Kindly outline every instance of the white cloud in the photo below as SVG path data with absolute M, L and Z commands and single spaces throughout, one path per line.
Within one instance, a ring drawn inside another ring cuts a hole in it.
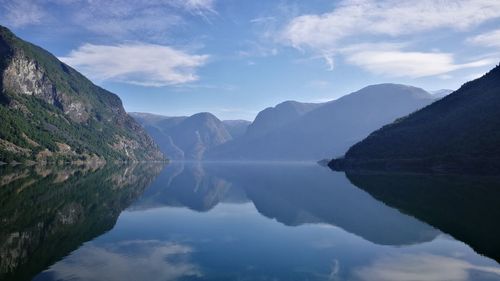
M 99 81 L 108 80 L 148 86 L 163 86 L 179 84 L 190 82 L 198 80 L 196 70 L 207 62 L 209 55 L 193 55 L 181 50 L 167 46 L 151 44 L 137 43 L 132 44 L 108 45 L 100 45 L 86 44 L 75 50 L 71 51 L 69 56 L 59 58 L 66 63 L 74 67 L 91 78 Z
M 189 276 L 194 277 L 201 277 L 202 275 L 197 266 L 190 263 L 187 259 L 192 251 L 190 247 L 183 245 L 153 240 L 149 241 L 128 241 L 116 244 L 112 244 L 101 246 L 90 244 L 83 247 L 64 260 L 53 265 L 48 271 L 52 274 L 59 280 L 65 279 L 78 280 L 140 280 L 163 281 L 176 280 L 180 278 Z
M 280 33 L 279 39 L 282 43 L 303 51 L 311 51 L 324 59 L 329 69 L 333 69 L 333 59 L 342 46 L 361 43 L 368 40 L 374 40 L 381 41 L 438 29 L 448 29 L 456 31 L 468 30 L 486 21 L 500 18 L 500 1 L 496 0 L 444 0 L 440 1 L 428 0 L 417 1 L 403 0 L 344 0 L 330 12 L 322 14 L 309 14 L 298 16 L 289 21 Z M 393 66 L 399 69 L 391 72 L 400 73 L 404 76 L 417 77 L 444 73 L 458 69 L 483 65 L 486 61 L 462 64 L 455 63 L 451 54 L 435 52 L 429 53 L 425 52 L 379 51 L 370 52 L 366 50 L 357 54 L 351 53 L 348 61 L 376 73 L 388 74 L 387 67 Z M 476 40 L 488 41 L 491 45 L 498 34 L 489 34 Z M 426 62 L 431 64 L 419 70 Z M 416 66 L 404 65 L 409 63 L 416 63 Z M 369 59 L 364 63 L 362 59 Z
M 283 37 L 288 43 L 297 48 L 307 47 L 328 49 L 336 46 L 339 40 L 349 37 L 354 37 L 364 34 L 397 36 L 430 30 L 438 28 L 448 28 L 456 30 L 464 30 L 477 25 L 491 19 L 500 18 L 500 1 L 494 0 L 477 0 L 473 1 L 463 0 L 445 0 L 441 1 L 427 0 L 418 1 L 402 0 L 387 0 L 383 1 L 367 0 L 348 0 L 342 2 L 331 12 L 319 15 L 312 14 L 295 17 L 288 23 L 283 32 Z
M 500 29 L 496 29 L 498 30 L 494 30 L 484 33 L 478 35 L 467 39 L 467 43 L 468 42 L 475 45 L 487 47 L 500 47 Z
M 355 65 L 375 74 L 393 77 L 408 77 L 415 78 L 436 75 L 445 75 L 449 72 L 461 69 L 485 66 L 493 64 L 496 62 L 489 59 L 483 59 L 465 63 L 456 63 L 453 54 L 438 52 L 429 52 L 403 51 L 401 46 L 384 44 L 378 47 L 372 44 L 360 45 L 348 48 L 342 49 L 340 53 L 344 54 L 348 63 Z
M 408 254 L 382 258 L 369 266 L 357 269 L 353 274 L 361 280 L 380 281 L 411 281 L 415 280 L 430 281 L 462 281 L 469 280 L 469 271 L 474 270 L 480 273 L 491 274 L 500 278 L 500 269 L 495 267 L 480 266 L 474 265 L 468 262 L 454 258 L 426 254 L 412 255 Z

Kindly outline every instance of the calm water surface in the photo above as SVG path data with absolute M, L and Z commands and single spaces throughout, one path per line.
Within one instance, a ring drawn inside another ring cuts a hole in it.
M 338 173 L 314 164 L 224 164 L 172 163 L 165 167 L 157 165 L 109 166 L 98 168 L 30 168 L 2 167 L 0 182 L 0 280 L 287 280 L 500 280 L 500 179 L 495 177 L 362 174 Z

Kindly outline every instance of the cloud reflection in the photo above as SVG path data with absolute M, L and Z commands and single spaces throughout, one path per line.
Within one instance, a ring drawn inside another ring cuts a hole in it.
M 139 280 L 160 281 L 176 280 L 182 277 L 201 277 L 201 273 L 197 266 L 193 264 L 189 261 L 189 256 L 192 250 L 189 246 L 167 242 L 152 240 L 141 240 L 137 241 L 127 241 L 115 244 L 96 245 L 92 244 L 86 245 L 66 259 L 52 266 L 46 273 L 57 280 Z
M 428 281 L 454 281 L 469 280 L 470 276 L 470 271 L 474 271 L 479 274 L 486 274 L 500 277 L 500 268 L 487 266 L 480 266 L 474 265 L 466 261 L 454 258 L 427 254 L 406 254 L 381 258 L 369 266 L 360 268 L 354 272 L 356 279 L 375 281 L 413 281 L 417 280 Z

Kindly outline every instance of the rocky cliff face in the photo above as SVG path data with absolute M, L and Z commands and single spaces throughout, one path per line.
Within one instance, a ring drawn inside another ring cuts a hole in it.
M 62 160 L 66 161 L 111 160 L 135 161 L 142 160 L 161 160 L 165 158 L 155 143 L 135 121 L 126 113 L 118 96 L 93 84 L 82 75 L 44 50 L 18 38 L 4 27 L 0 27 L 0 115 L 3 121 L 0 125 L 0 161 L 6 162 L 31 160 L 36 161 L 49 161 Z
M 63 92 L 58 90 L 38 62 L 25 54 L 22 50 L 18 50 L 11 59 L 10 62 L 4 72 L 2 79 L 4 90 L 13 93 L 26 95 L 36 97 L 44 101 L 61 109 L 72 121 L 79 122 L 85 122 L 89 117 L 89 111 L 91 111 L 91 106 L 88 104 L 84 104 L 80 101 L 73 99 L 68 95 Z

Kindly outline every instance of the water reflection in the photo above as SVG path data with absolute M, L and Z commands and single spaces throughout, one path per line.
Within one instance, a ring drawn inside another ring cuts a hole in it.
M 500 178 L 483 176 L 437 175 L 405 174 L 346 174 L 353 184 L 369 193 L 375 198 L 388 205 L 417 218 L 468 244 L 480 253 L 488 256 L 500 262 L 500 227 L 498 223 L 500 218 Z
M 226 164 L 208 165 L 204 167 L 199 163 L 174 163 L 160 174 L 158 183 L 153 185 L 133 207 L 142 209 L 161 206 L 184 206 L 197 211 L 208 211 L 220 202 L 240 202 L 251 201 L 262 215 L 290 226 L 315 223 L 335 225 L 375 243 L 385 245 L 402 245 L 418 243 L 432 240 L 439 232 L 432 227 L 383 204 L 365 193 L 353 188 L 343 174 L 331 172 L 325 169 L 319 169 L 317 165 L 248 164 L 242 165 Z
M 492 258 L 497 258 L 498 249 L 496 220 L 499 216 L 497 178 L 442 177 L 415 175 L 380 175 L 336 173 L 313 164 L 225 164 L 173 163 L 165 168 L 141 165 L 132 167 L 88 169 L 10 171 L 0 178 L 1 218 L 8 228 L 0 230 L 3 280 L 29 280 L 34 274 L 36 280 L 332 280 L 500 280 L 500 266 L 495 261 L 480 255 L 462 241 L 472 246 L 475 250 Z
M 114 225 L 121 211 L 134 201 L 151 182 L 155 175 L 161 171 L 162 166 L 141 165 L 127 166 L 108 165 L 104 167 L 96 166 L 56 167 L 39 166 L 26 168 L 20 167 L 2 167 L 0 181 L 0 220 L 2 224 L 0 231 L 0 280 L 30 280 L 32 276 L 66 255 L 83 243 L 111 229 Z
M 411 255 L 398 255 L 386 257 L 377 260 L 368 266 L 355 269 L 354 276 L 360 280 L 373 281 L 412 281 L 416 280 L 429 281 L 463 281 L 470 280 L 476 274 L 487 280 L 497 280 L 500 276 L 500 268 L 489 266 L 478 266 L 457 258 L 425 254 L 415 254 Z

